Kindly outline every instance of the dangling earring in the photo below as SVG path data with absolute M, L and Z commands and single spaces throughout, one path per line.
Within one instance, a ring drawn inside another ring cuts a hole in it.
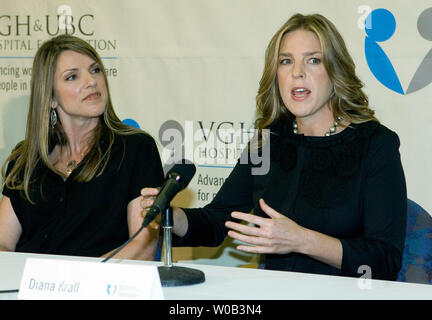
M 54 108 L 52 108 L 50 115 L 50 120 L 51 126 L 54 130 L 54 128 L 57 122 L 57 114 Z

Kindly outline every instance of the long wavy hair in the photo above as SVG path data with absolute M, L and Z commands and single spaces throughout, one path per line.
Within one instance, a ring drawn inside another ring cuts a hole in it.
M 64 51 L 71 50 L 89 57 L 98 63 L 102 70 L 107 88 L 108 98 L 104 113 L 100 117 L 99 125 L 94 129 L 88 153 L 83 160 L 84 164 L 82 170 L 74 179 L 79 182 L 87 182 L 102 173 L 110 157 L 115 134 L 126 135 L 142 131 L 123 124 L 114 112 L 107 79 L 102 61 L 95 49 L 85 41 L 77 37 L 69 35 L 60 35 L 43 43 L 36 53 L 33 63 L 31 82 L 31 89 L 25 139 L 18 144 L 3 164 L 1 171 L 4 185 L 11 189 L 23 190 L 27 199 L 32 203 L 30 196 L 30 186 L 33 173 L 38 163 L 42 162 L 47 167 L 56 173 L 61 174 L 52 164 L 49 156 L 50 152 L 56 144 L 64 146 L 69 144 L 60 120 L 53 128 L 50 124 L 51 103 L 54 96 L 54 77 L 59 56 Z M 100 138 L 105 131 L 109 137 L 109 145 L 107 150 L 102 150 L 99 143 Z M 11 161 L 15 162 L 6 176 L 6 168 Z
M 284 104 L 281 97 L 277 80 L 277 71 L 280 46 L 283 36 L 288 33 L 299 29 L 313 32 L 319 39 L 323 56 L 323 62 L 329 77 L 334 87 L 334 93 L 329 100 L 335 120 L 339 117 L 348 122 L 355 123 L 360 123 L 368 121 L 378 121 L 374 115 L 374 111 L 369 108 L 368 98 L 362 89 L 364 85 L 355 73 L 355 65 L 347 49 L 343 39 L 332 22 L 320 14 L 305 15 L 295 14 L 280 28 L 272 38 L 266 50 L 264 69 L 256 98 L 257 116 L 254 126 L 260 131 L 275 122 L 282 119 L 289 119 L 293 117 Z

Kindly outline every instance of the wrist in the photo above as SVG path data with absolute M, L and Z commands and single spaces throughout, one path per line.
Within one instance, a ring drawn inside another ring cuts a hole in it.
M 313 241 L 313 237 L 312 230 L 299 226 L 299 234 L 300 234 L 299 238 L 300 240 L 297 247 L 295 251 L 302 254 L 308 255 L 310 254 Z
M 300 238 L 301 240 L 298 247 L 298 252 L 309 256 L 320 261 L 339 269 L 341 268 L 343 252 L 342 244 L 340 240 L 336 238 L 323 234 L 313 230 L 301 227 L 301 232 L 302 234 Z

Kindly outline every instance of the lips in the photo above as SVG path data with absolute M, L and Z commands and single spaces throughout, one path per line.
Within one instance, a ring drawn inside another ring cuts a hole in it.
M 90 101 L 95 100 L 100 98 L 101 94 L 100 92 L 94 92 L 86 96 L 83 100 L 84 101 Z
M 291 96 L 294 100 L 299 101 L 305 100 L 311 93 L 312 92 L 308 89 L 304 87 L 296 87 L 291 90 Z

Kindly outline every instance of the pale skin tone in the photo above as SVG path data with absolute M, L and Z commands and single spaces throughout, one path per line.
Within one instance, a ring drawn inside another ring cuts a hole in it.
M 58 59 L 54 82 L 54 96 L 52 100 L 51 107 L 55 109 L 69 141 L 67 146 L 56 145 L 49 157 L 63 179 L 67 179 L 66 165 L 69 161 L 74 160 L 78 163 L 84 158 L 89 147 L 88 143 L 92 130 L 98 125 L 100 115 L 104 112 L 108 96 L 105 80 L 99 65 L 91 57 L 70 50 L 62 52 Z M 22 233 L 22 227 L 7 196 L 3 196 L 0 202 L 0 251 L 15 251 L 16 245 Z M 114 258 L 153 260 L 157 243 L 158 225 L 154 223 L 144 229 L 139 235 L 117 254 Z M 133 235 L 141 226 L 143 221 L 143 210 L 141 206 L 141 196 L 129 201 L 127 208 L 127 219 L 129 235 Z M 107 252 L 103 257 L 111 253 Z
M 282 99 L 288 110 L 296 117 L 299 133 L 309 136 L 324 136 L 332 125 L 334 120 L 329 100 L 333 92 L 333 87 L 322 61 L 321 45 L 317 36 L 313 32 L 302 30 L 295 30 L 284 35 L 281 43 L 277 73 L 277 78 Z M 228 236 L 246 243 L 248 245 L 239 245 L 236 249 L 247 252 L 260 253 L 284 254 L 295 252 L 304 254 L 339 269 L 341 268 L 343 251 L 340 240 L 316 231 L 302 227 L 291 219 L 276 211 L 265 203 L 264 199 L 259 199 L 259 205 L 266 217 L 262 217 L 242 212 L 232 212 L 231 217 L 253 225 L 248 225 L 231 221 L 225 223 L 226 227 L 230 229 Z M 182 209 L 174 207 L 174 225 L 173 232 L 181 237 L 186 234 L 188 227 L 187 217 Z M 158 189 L 144 188 L 141 193 L 143 197 L 141 204 L 146 211 L 151 207 L 154 197 L 158 194 Z M 337 128 L 336 134 L 345 129 L 350 123 L 342 122 Z

